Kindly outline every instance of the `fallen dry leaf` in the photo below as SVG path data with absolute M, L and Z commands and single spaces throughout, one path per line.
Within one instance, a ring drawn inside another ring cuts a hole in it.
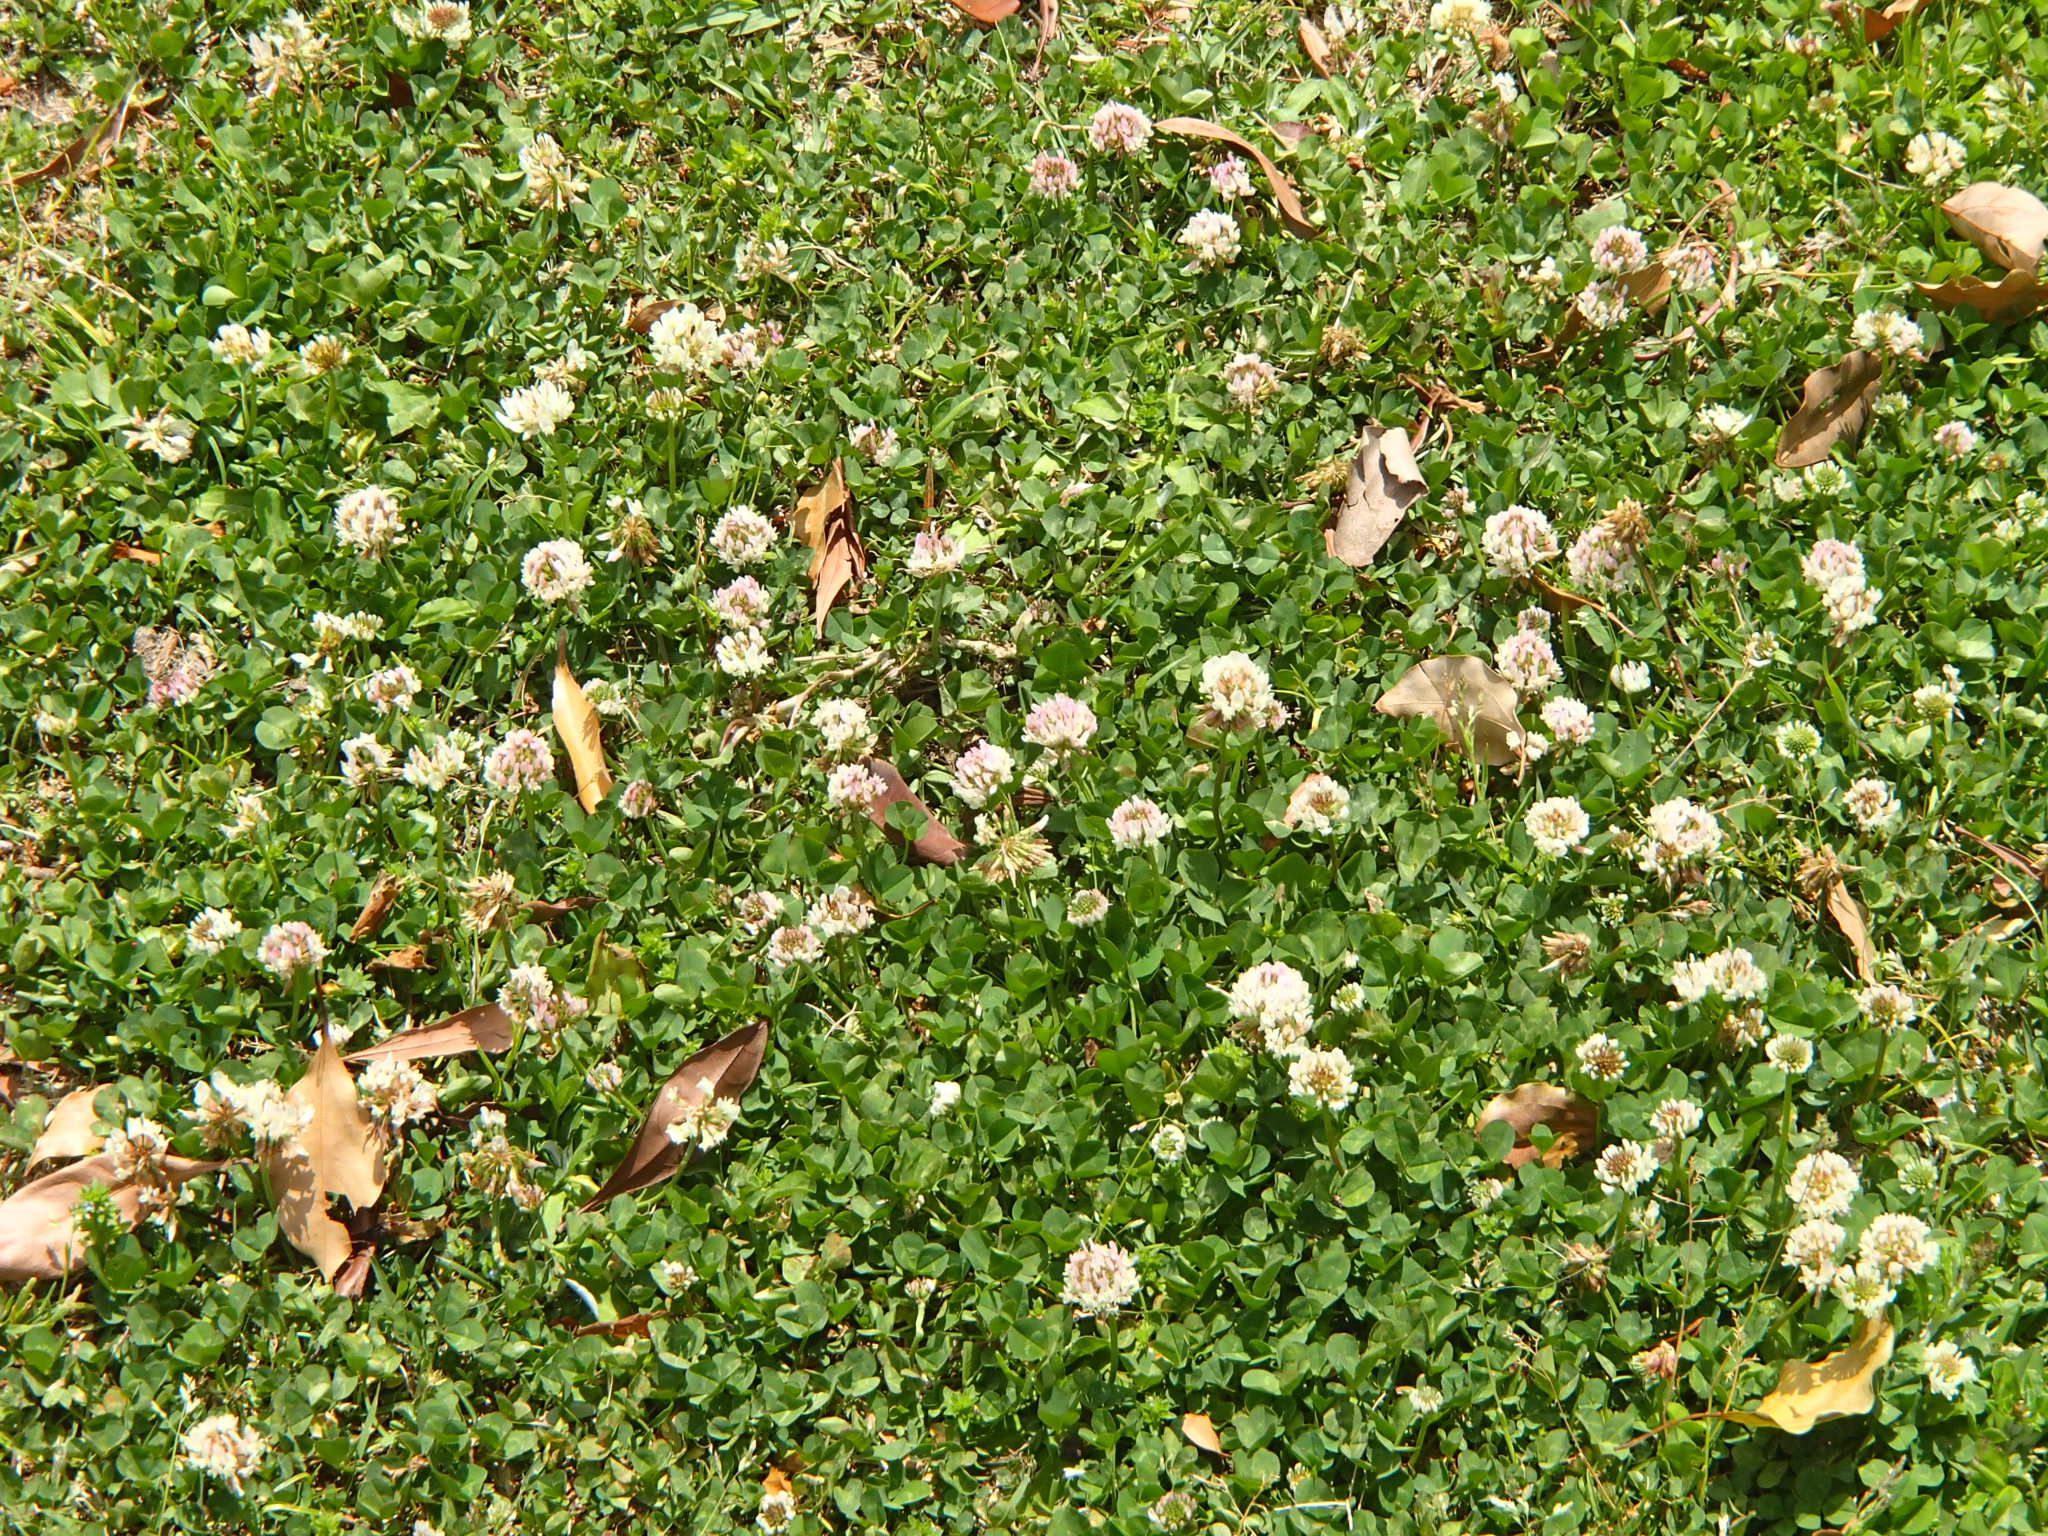
M 90 159 L 112 151 L 123 135 L 134 105 L 139 82 L 130 85 L 109 116 L 69 142 L 42 166 L 9 178 L 5 185 L 17 188 L 60 176 L 69 176 L 83 167 Z
M 1813 371 L 1804 382 L 1802 403 L 1783 428 L 1774 460 L 1780 468 L 1802 468 L 1825 461 L 1838 443 L 1853 444 L 1863 431 L 1877 398 L 1883 374 L 1883 357 L 1875 351 L 1858 350 L 1848 353 L 1837 365 Z
M 305 1074 L 286 1095 L 288 1102 L 309 1112 L 306 1125 L 296 1136 L 267 1154 L 267 1165 L 281 1229 L 294 1246 L 314 1260 L 330 1283 L 350 1257 L 353 1246 L 349 1228 L 328 1214 L 328 1195 L 343 1194 L 358 1211 L 372 1207 L 383 1190 L 385 1173 L 382 1141 L 331 1038 L 324 1037 Z
M 1186 1413 L 1181 1422 L 1182 1433 L 1188 1440 L 1199 1448 L 1220 1456 L 1224 1454 L 1220 1439 L 1211 1419 L 1206 1413 Z
M 1309 219 L 1291 182 L 1271 159 L 1240 134 L 1204 119 L 1188 117 L 1174 117 L 1155 123 L 1155 129 L 1162 132 L 1206 139 L 1225 144 L 1252 158 L 1258 165 L 1267 183 L 1281 222 L 1295 234 L 1311 239 L 1321 233 Z
M 598 898 L 590 895 L 581 895 L 553 900 L 536 899 L 525 902 L 522 909 L 527 916 L 542 924 L 549 923 L 572 912 L 584 910 L 596 905 Z
M 99 1151 L 105 1139 L 95 1128 L 98 1117 L 95 1105 L 96 1096 L 109 1085 L 96 1084 L 70 1092 L 51 1108 L 31 1149 L 26 1166 L 32 1168 L 45 1161 L 89 1156 Z
M 72 1219 L 77 1204 L 91 1186 L 104 1186 L 111 1192 L 116 1209 L 131 1229 L 141 1220 L 141 1187 L 117 1177 L 112 1155 L 103 1153 L 71 1164 L 30 1183 L 0 1203 L 0 1283 L 62 1278 L 82 1261 L 85 1244 Z M 225 1166 L 225 1162 L 193 1160 L 172 1155 L 164 1157 L 159 1165 L 167 1182 L 175 1186 Z
M 387 872 L 378 877 L 349 933 L 349 938 L 355 942 L 362 942 L 373 937 L 379 932 L 394 906 L 401 888 L 398 878 Z
M 1517 1168 L 1539 1158 L 1545 1167 L 1558 1168 L 1573 1157 L 1591 1153 L 1599 1137 L 1600 1106 L 1567 1089 L 1550 1084 L 1529 1082 L 1493 1099 L 1482 1109 L 1475 1126 L 1475 1133 L 1494 1121 L 1506 1121 L 1515 1131 L 1515 1144 L 1504 1157 L 1507 1165 Z M 1529 1133 L 1540 1124 L 1555 1133 L 1548 1151 L 1539 1151 Z
M 574 1337 L 650 1337 L 652 1320 L 668 1315 L 666 1313 L 638 1312 L 610 1321 L 595 1321 L 577 1325 L 569 1319 L 557 1319 L 558 1326 L 568 1327 Z
M 2024 189 L 1987 181 L 1972 183 L 1940 205 L 1956 232 L 1991 260 L 2011 273 L 2037 274 L 2048 239 L 2048 205 Z
M 1655 315 L 1663 309 L 1672 288 L 1672 280 L 1668 269 L 1659 261 L 1620 277 L 1619 281 L 1634 305 L 1646 314 Z
M 1331 54 L 1327 39 L 1314 21 L 1304 17 L 1298 23 L 1298 33 L 1301 44 L 1311 66 L 1317 74 L 1325 78 L 1330 78 L 1332 74 Z
M 586 814 L 594 813 L 614 783 L 604 763 L 599 715 L 566 663 L 566 638 L 558 635 L 558 658 L 553 681 L 552 714 L 554 727 L 568 754 L 577 787 L 577 797 Z
M 1730 1413 L 1730 1419 L 1761 1427 L 1774 1427 L 1801 1436 L 1817 1425 L 1837 1418 L 1868 1413 L 1875 1404 L 1874 1378 L 1893 1353 L 1894 1329 L 1888 1317 L 1865 1319 L 1856 1337 L 1843 1349 L 1816 1362 L 1788 1361 L 1782 1366 L 1777 1386 L 1753 1411 Z
M 1851 945 L 1859 978 L 1867 983 L 1874 980 L 1877 966 L 1877 954 L 1869 934 L 1867 922 L 1858 902 L 1838 875 L 1828 885 L 1825 897 L 1827 911 Z
M 968 846 L 941 824 L 921 799 L 910 790 L 899 771 L 883 759 L 867 758 L 865 764 L 884 784 L 884 794 L 870 811 L 871 820 L 894 836 L 899 835 L 888 819 L 888 809 L 899 804 L 910 804 L 925 817 L 924 828 L 909 844 L 915 859 L 947 866 L 958 863 Z
M 664 314 L 677 307 L 681 301 L 670 299 L 644 302 L 630 309 L 624 323 L 627 328 L 644 335 L 650 331 L 653 323 Z
M 1408 432 L 1401 427 L 1367 428 L 1349 466 L 1345 490 L 1335 520 L 1326 535 L 1328 553 L 1357 569 L 1369 565 L 1395 532 L 1411 506 L 1428 488 L 1416 463 Z
M 1020 6 L 1020 0 L 951 0 L 956 7 L 977 22 L 986 26 L 994 26 L 1017 11 Z
M 1945 309 L 1972 307 L 1986 321 L 2001 323 L 2027 317 L 2048 307 L 2048 286 L 2026 271 L 2011 271 L 1996 286 L 1966 274 L 1958 274 L 1939 284 L 1916 282 L 1915 286 L 1928 300 Z
M 437 1023 L 412 1030 L 403 1031 L 348 1055 L 345 1062 L 356 1064 L 379 1060 L 416 1060 L 449 1056 L 478 1051 L 495 1054 L 506 1050 L 511 1044 L 514 1022 L 501 1006 L 494 1002 L 474 1006 Z
M 740 1099 L 759 1073 L 770 1033 L 767 1020 L 758 1020 L 731 1033 L 686 1060 L 662 1087 L 624 1159 L 583 1209 L 597 1209 L 617 1195 L 637 1191 L 671 1177 L 690 1154 L 690 1149 L 671 1141 L 666 1132 L 687 1110 L 709 1099 Z
M 1864 11 L 1864 42 L 1869 43 L 1880 43 L 1899 29 L 1897 24 L 1927 4 L 1933 4 L 1933 0 L 1892 0 L 1888 6 L 1865 6 Z
M 1448 741 L 1470 749 L 1473 755 L 1494 766 L 1509 766 L 1521 761 L 1515 687 L 1503 676 L 1476 656 L 1431 657 L 1416 664 L 1377 701 L 1377 711 L 1395 718 L 1416 717 L 1434 719 Z
M 108 548 L 110 556 L 115 559 L 135 562 L 154 567 L 161 565 L 163 555 L 158 552 L 116 540 L 110 542 Z
M 813 589 L 814 622 L 817 636 L 822 639 L 828 612 L 845 592 L 868 574 L 868 558 L 855 524 L 855 506 L 845 481 L 843 460 L 835 459 L 826 477 L 817 489 L 796 499 L 792 521 L 796 535 L 813 553 L 808 573 Z
M 417 971 L 424 968 L 428 961 L 428 951 L 424 945 L 412 944 L 373 958 L 368 963 L 369 969 Z

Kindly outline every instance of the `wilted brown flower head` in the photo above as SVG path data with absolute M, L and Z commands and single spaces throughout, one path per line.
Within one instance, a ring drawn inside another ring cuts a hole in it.
M 1563 1263 L 1561 1278 L 1574 1281 L 1588 1291 L 1598 1292 L 1603 1289 L 1608 1280 L 1610 1250 L 1597 1244 L 1572 1242 L 1566 1244 L 1562 1252 Z
M 472 932 L 483 933 L 508 927 L 517 903 L 516 883 L 509 872 L 493 871 L 474 878 L 463 885 L 462 923 Z
M 1542 942 L 1543 951 L 1549 963 L 1544 969 L 1554 970 L 1564 976 L 1576 975 L 1587 969 L 1592 949 L 1592 942 L 1589 936 L 1581 933 L 1559 930 L 1551 932 Z

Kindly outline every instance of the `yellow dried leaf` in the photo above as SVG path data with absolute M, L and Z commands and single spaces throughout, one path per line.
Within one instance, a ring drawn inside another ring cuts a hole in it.
M 107 1085 L 97 1084 L 73 1091 L 51 1108 L 30 1152 L 27 1166 L 33 1167 L 47 1160 L 86 1157 L 100 1150 L 105 1138 L 95 1129 L 97 1121 L 96 1097 Z
M 382 1140 L 356 1092 L 354 1081 L 331 1039 L 324 1037 L 303 1078 L 285 1095 L 289 1103 L 307 1112 L 307 1124 L 292 1138 L 269 1153 L 267 1163 L 280 1226 L 294 1246 L 316 1262 L 330 1282 L 348 1258 L 353 1244 L 347 1227 L 328 1214 L 328 1195 L 341 1194 L 358 1210 L 369 1209 L 381 1195 L 385 1178 Z
M 1520 761 L 1520 733 L 1514 687 L 1506 678 L 1475 656 L 1432 657 L 1415 664 L 1376 704 L 1377 711 L 1395 717 L 1433 718 L 1448 741 L 1470 750 L 1473 755 L 1494 766 L 1508 767 Z
M 1877 954 L 1869 934 L 1867 923 L 1859 905 L 1842 880 L 1837 876 L 1829 885 L 1826 892 L 1826 905 L 1830 916 L 1851 944 L 1859 978 L 1866 982 L 1874 980 L 1877 963 Z
M 570 760 L 577 787 L 578 800 L 586 813 L 594 813 L 614 783 L 604 763 L 599 716 L 566 663 L 565 641 L 558 639 L 558 660 L 553 682 L 552 709 L 553 724 Z
M 1733 1420 L 1760 1427 L 1773 1427 L 1801 1436 L 1817 1425 L 1842 1417 L 1867 1413 L 1875 1406 L 1875 1376 L 1892 1355 L 1894 1330 L 1888 1317 L 1867 1319 L 1849 1346 L 1816 1362 L 1788 1361 L 1782 1366 L 1777 1386 L 1754 1410 L 1730 1413 Z

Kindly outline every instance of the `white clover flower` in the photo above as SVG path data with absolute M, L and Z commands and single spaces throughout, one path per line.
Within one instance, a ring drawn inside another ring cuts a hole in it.
M 1963 1387 L 1978 1379 L 1978 1369 L 1971 1357 L 1955 1344 L 1945 1340 L 1931 1343 L 1924 1347 L 1922 1358 L 1923 1370 L 1929 1390 L 1946 1399 L 1955 1400 Z
M 1524 827 L 1540 852 L 1549 857 L 1562 857 L 1580 848 L 1591 833 L 1590 818 L 1575 797 L 1553 797 L 1534 803 L 1525 814 Z
M 962 1085 L 956 1081 L 941 1081 L 933 1084 L 930 1095 L 928 1114 L 931 1118 L 940 1118 L 950 1113 L 960 1101 L 963 1093 Z
M 521 571 L 522 585 L 529 594 L 545 604 L 574 603 L 594 581 L 594 571 L 580 546 L 571 539 L 555 539 L 536 544 L 523 558 Z
M 1615 591 L 1630 584 L 1641 574 L 1635 548 L 1609 520 L 1603 518 L 1583 531 L 1574 542 L 1566 556 L 1569 573 L 1574 582 L 1595 592 Z
M 1556 556 L 1560 547 L 1550 520 L 1537 509 L 1521 505 L 1513 505 L 1489 517 L 1482 534 L 1481 549 L 1491 568 L 1497 573 L 1513 577 L 1529 576 L 1539 565 Z
M 765 559 L 774 547 L 778 536 L 774 526 L 747 505 L 738 505 L 727 511 L 714 526 L 710 541 L 713 553 L 725 563 L 737 567 L 754 565 Z
M 1174 1122 L 1164 1122 L 1157 1127 L 1148 1143 L 1151 1154 L 1162 1163 L 1170 1165 L 1180 1163 L 1185 1157 L 1189 1139 L 1184 1128 Z
M 587 188 L 587 182 L 575 174 L 575 167 L 554 137 L 542 131 L 519 149 L 518 162 L 527 183 L 527 191 L 538 206 L 558 211 L 567 209 Z
M 421 688 L 420 680 L 409 666 L 402 664 L 373 674 L 363 682 L 363 695 L 381 715 L 406 712 L 410 710 Z
M 1068 156 L 1042 151 L 1033 160 L 1030 167 L 1029 188 L 1031 196 L 1050 201 L 1065 201 L 1072 197 L 1079 185 L 1080 176 L 1078 166 Z
M 1279 375 L 1274 368 L 1255 352 L 1239 352 L 1223 367 L 1222 378 L 1227 392 L 1233 402 L 1241 409 L 1250 410 L 1276 393 L 1279 387 Z
M 439 737 L 429 749 L 415 746 L 409 750 L 401 775 L 405 782 L 418 789 L 432 793 L 440 793 L 469 773 L 469 757 L 462 744 L 450 734 Z
M 1966 148 L 1949 134 L 1933 131 L 1923 131 L 1909 140 L 1904 157 L 1904 168 L 1907 174 L 1921 181 L 1924 185 L 1933 186 L 1951 178 L 1961 171 L 1967 160 Z
M 1254 188 L 1247 163 L 1238 154 L 1225 155 L 1205 173 L 1217 195 L 1227 201 L 1235 201 L 1250 197 Z
M 1208 724 L 1228 730 L 1247 731 L 1274 725 L 1280 708 L 1266 671 L 1244 652 L 1232 651 L 1208 658 L 1203 664 L 1201 680 Z
M 1237 221 L 1228 213 L 1212 210 L 1199 210 L 1191 217 L 1177 239 L 1191 254 L 1191 267 L 1198 269 L 1214 269 L 1229 265 L 1235 260 L 1241 250 L 1241 233 Z
M 1563 674 L 1549 641 L 1540 633 L 1524 629 L 1511 634 L 1497 649 L 1495 666 L 1521 694 L 1534 695 L 1544 693 L 1562 681 Z
M 532 385 L 517 389 L 502 397 L 495 408 L 496 419 L 505 427 L 523 439 L 551 435 L 574 414 L 574 397 L 558 383 L 544 379 Z
M 1966 422 L 1953 420 L 1944 423 L 1934 429 L 1932 436 L 1934 444 L 1950 460 L 1959 460 L 1968 456 L 1974 449 L 1978 441 L 1976 433 Z
M 1101 890 L 1093 888 L 1084 888 L 1074 892 L 1066 901 L 1066 912 L 1069 922 L 1078 928 L 1092 926 L 1102 921 L 1110 909 L 1110 900 Z
M 906 573 L 914 579 L 927 580 L 947 575 L 959 570 L 965 559 L 965 547 L 956 537 L 944 532 L 925 530 L 917 534 L 905 566 Z
M 1839 1154 L 1829 1151 L 1818 1151 L 1801 1158 L 1794 1166 L 1786 1186 L 1786 1196 L 1803 1215 L 1811 1217 L 1832 1217 L 1846 1213 L 1860 1189 L 1860 1180 L 1853 1166 Z
M 1580 746 L 1590 743 L 1595 732 L 1595 720 L 1592 711 L 1579 699 L 1560 696 L 1546 701 L 1540 712 L 1542 723 L 1559 745 Z
M 1723 835 L 1714 813 L 1682 797 L 1675 797 L 1652 808 L 1647 817 L 1638 855 L 1638 867 L 1646 874 L 1657 875 L 1668 883 L 1701 868 L 1719 851 Z
M 645 779 L 634 779 L 625 784 L 619 793 L 618 804 L 621 815 L 633 820 L 641 820 L 651 815 L 658 807 L 658 797 L 653 785 Z
M 1633 1193 L 1655 1178 L 1659 1165 L 1655 1152 L 1647 1145 L 1631 1141 L 1622 1141 L 1606 1147 L 1595 1161 L 1595 1178 L 1607 1189 L 1623 1193 Z
M 1835 1258 L 1846 1236 L 1843 1228 L 1824 1218 L 1811 1218 L 1794 1227 L 1787 1235 L 1781 1261 L 1784 1266 L 1797 1269 L 1801 1283 L 1808 1291 L 1816 1294 L 1831 1286 L 1837 1268 Z
M 349 785 L 358 789 L 365 789 L 390 772 L 394 761 L 393 751 L 373 734 L 363 733 L 345 740 L 341 745 L 341 775 Z
M 471 39 L 474 30 L 468 0 L 425 0 L 415 8 L 394 8 L 391 13 L 394 24 L 412 41 L 439 41 L 451 49 L 460 48 Z
M 1836 1298 L 1852 1311 L 1874 1318 L 1881 1315 L 1896 1299 L 1896 1290 L 1880 1268 L 1859 1263 L 1853 1266 L 1843 1266 L 1836 1269 L 1831 1287 Z
M 1056 754 L 1081 750 L 1087 746 L 1098 726 L 1097 718 L 1086 705 L 1064 693 L 1057 693 L 1033 707 L 1027 715 L 1023 733 L 1027 741 Z
M 1886 781 L 1873 777 L 1854 780 L 1842 794 L 1843 808 L 1860 829 L 1866 832 L 1880 830 L 1890 826 L 1900 818 L 1903 807 Z
M 1580 1069 L 1587 1077 L 1597 1082 L 1618 1082 L 1627 1069 L 1628 1059 L 1625 1049 L 1616 1041 L 1604 1033 L 1594 1033 L 1579 1044 L 1574 1053 Z
M 1328 775 L 1317 772 L 1307 775 L 1291 794 L 1284 816 L 1285 824 L 1317 836 L 1331 836 L 1342 830 L 1350 817 L 1351 797 L 1346 787 Z
M 1429 13 L 1428 26 L 1431 31 L 1461 37 L 1469 41 L 1476 41 L 1492 27 L 1492 12 L 1489 0 L 1435 0 Z
M 515 796 L 525 791 L 536 790 L 553 780 L 556 760 L 544 737 L 530 730 L 514 727 L 491 752 L 484 761 L 483 776 L 486 783 L 494 791 Z
M 144 450 L 152 453 L 164 463 L 176 464 L 185 461 L 191 455 L 195 430 L 191 424 L 165 410 L 160 410 L 147 417 L 136 412 L 134 427 L 124 429 L 125 446 L 130 451 Z
M 1858 1265 L 1869 1265 L 1892 1280 L 1922 1273 L 1939 1259 L 1939 1248 L 1925 1222 L 1910 1214 L 1886 1213 L 1874 1218 L 1859 1239 Z
M 1685 295 L 1699 295 L 1711 290 L 1716 280 L 1716 264 L 1713 248 L 1704 242 L 1694 241 L 1679 247 L 1666 256 L 1663 263 L 1676 289 Z
M 272 351 L 272 339 L 268 331 L 260 328 L 253 329 L 241 323 L 223 324 L 209 343 L 209 349 L 216 360 L 235 366 L 257 370 L 268 364 Z
M 1812 1042 L 1804 1038 L 1777 1033 L 1765 1044 L 1765 1061 L 1792 1077 L 1800 1076 L 1811 1069 L 1816 1057 Z
M 737 629 L 721 637 L 714 647 L 714 660 L 720 671 L 726 675 L 744 679 L 763 675 L 773 669 L 773 657 L 767 647 L 765 635 L 759 628 Z
M 1650 1117 L 1651 1126 L 1660 1136 L 1674 1138 L 1688 1136 L 1697 1131 L 1703 1122 L 1704 1115 L 1701 1106 L 1694 1101 L 1683 1098 L 1668 1098 L 1661 1101 Z
M 1598 333 L 1616 329 L 1626 321 L 1629 310 L 1629 291 L 1617 281 L 1610 279 L 1599 279 L 1590 284 L 1576 296 L 1575 307 L 1587 326 Z
M 1350 1106 L 1357 1093 L 1352 1064 L 1341 1050 L 1304 1049 L 1294 1054 L 1289 1064 L 1289 1091 L 1293 1097 L 1305 1100 L 1331 1111 L 1341 1111 Z
M 1633 695 L 1645 692 L 1650 688 L 1652 681 L 1651 669 L 1647 663 L 1639 660 L 1618 662 L 1610 671 L 1610 680 L 1621 693 Z
M 1232 1017 L 1255 1031 L 1268 1051 L 1276 1055 L 1291 1055 L 1314 1026 L 1312 996 L 1307 982 L 1298 970 L 1285 963 L 1269 961 L 1242 972 L 1233 984 L 1228 996 Z
M 197 914 L 188 926 L 188 944 L 193 952 L 205 955 L 218 954 L 230 944 L 244 931 L 243 926 L 233 913 L 221 908 L 207 907 Z
M 815 705 L 812 712 L 812 724 L 819 733 L 826 752 L 835 757 L 865 756 L 875 745 L 875 734 L 868 711 L 861 703 L 849 700 L 824 700 Z
M 1859 1010 L 1872 1025 L 1888 1032 L 1903 1028 L 1915 1022 L 1919 1016 L 1918 1001 L 1912 994 L 1894 985 L 1880 983 L 1864 987 L 1857 995 Z
M 806 923 L 825 940 L 858 935 L 870 929 L 876 920 L 873 905 L 864 893 L 842 884 L 830 888 L 811 903 L 806 912 Z
M 301 972 L 317 968 L 327 957 L 328 949 L 320 935 L 305 922 L 292 921 L 273 925 L 265 934 L 258 947 L 258 961 L 280 979 L 288 982 Z
M 772 598 L 757 579 L 750 575 L 742 576 L 713 594 L 711 601 L 714 612 L 722 624 L 731 629 L 744 629 L 758 627 L 766 617 L 772 605 Z
M 1090 120 L 1087 131 L 1089 143 L 1097 152 L 1133 158 L 1146 148 L 1152 133 L 1152 122 L 1144 112 L 1128 104 L 1111 101 L 1099 107 Z
M 1913 357 L 1921 355 L 1925 338 L 1921 328 L 1899 311 L 1889 306 L 1859 312 L 1852 323 L 1850 335 L 1851 345 L 1859 349 L 1878 351 L 1892 356 Z
M 370 485 L 347 494 L 337 504 L 333 520 L 336 539 L 366 559 L 377 559 L 402 538 L 404 527 L 396 497 L 382 486 Z
M 1164 841 L 1171 829 L 1171 822 L 1165 811 L 1150 799 L 1133 796 L 1120 803 L 1109 815 L 1108 824 L 1113 845 L 1120 850 L 1131 850 L 1155 847 Z
M 1726 444 L 1739 437 L 1754 419 L 1754 415 L 1723 405 L 1714 404 L 1702 407 L 1695 413 L 1692 437 L 1695 443 L 1704 447 L 1712 447 Z
M 682 302 L 665 311 L 654 320 L 648 331 L 651 358 L 656 367 L 668 372 L 695 375 L 706 373 L 723 361 L 723 348 L 718 329 L 693 302 Z
M 1133 1256 L 1116 1244 L 1096 1242 L 1084 1245 L 1068 1257 L 1061 1300 L 1073 1306 L 1081 1316 L 1106 1316 L 1118 1311 L 1135 1299 L 1139 1293 L 1140 1283 Z
M 410 1061 L 379 1058 L 366 1066 L 357 1082 L 359 1096 L 375 1120 L 389 1131 L 395 1133 L 436 1113 L 439 1108 L 438 1091 Z
M 243 1480 L 256 1474 L 269 1450 L 269 1442 L 254 1429 L 245 1427 L 234 1414 L 218 1414 L 202 1420 L 184 1432 L 180 1442 L 183 1458 L 204 1474 L 218 1478 L 240 1493 Z
M 1013 756 L 1001 747 L 984 740 L 971 747 L 956 760 L 953 777 L 955 790 L 961 799 L 973 809 L 982 809 L 1011 782 L 1015 768 Z
M 887 786 L 865 763 L 854 762 L 835 765 L 827 776 L 826 798 L 828 806 L 838 814 L 854 817 L 867 817 L 887 794 Z
M 1605 275 L 1618 276 L 1634 272 L 1649 264 L 1649 255 L 1646 243 L 1640 233 L 1625 225 L 1615 225 L 1600 231 L 1592 243 L 1591 254 L 1594 267 Z

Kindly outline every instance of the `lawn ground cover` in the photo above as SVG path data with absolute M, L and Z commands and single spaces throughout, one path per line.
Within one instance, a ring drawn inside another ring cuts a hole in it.
M 1379 4 L 621 3 L 76 3 L 0 14 L 0 157 L 12 226 L 0 327 L 0 706 L 0 1530 L 33 1533 L 1271 1532 L 2016 1533 L 2048 1529 L 2040 1341 L 2048 1313 L 2040 904 L 2048 871 L 2048 271 L 2048 13 L 2039 4 Z

